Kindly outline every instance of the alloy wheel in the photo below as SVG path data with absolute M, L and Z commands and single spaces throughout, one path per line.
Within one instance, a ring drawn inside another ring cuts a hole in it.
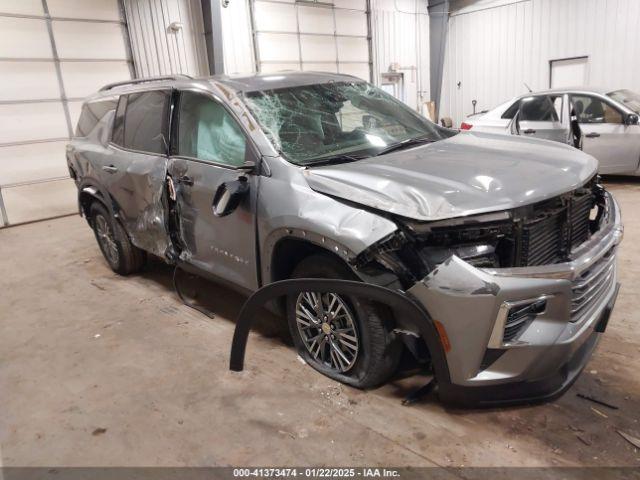
M 95 219 L 96 231 L 99 243 L 108 259 L 114 265 L 118 263 L 119 257 L 118 248 L 114 238 L 112 230 L 106 218 L 101 215 L 97 215 Z
M 301 292 L 297 299 L 295 309 L 296 324 L 302 340 L 307 350 L 315 360 L 330 368 L 342 373 L 351 369 L 358 358 L 360 342 L 354 316 L 347 304 L 340 296 L 333 293 Z

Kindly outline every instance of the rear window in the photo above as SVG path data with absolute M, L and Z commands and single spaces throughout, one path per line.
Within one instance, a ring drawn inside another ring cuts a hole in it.
M 76 130 L 76 136 L 82 137 L 86 137 L 94 130 L 101 119 L 109 112 L 116 109 L 117 105 L 117 100 L 113 99 L 108 100 L 96 101 L 83 104 Z
M 515 115 L 519 109 L 520 105 L 520 101 L 517 101 L 511 105 L 502 115 L 501 118 L 504 119 L 513 119 Z
M 170 100 L 170 91 L 153 91 L 131 94 L 121 97 L 116 114 L 112 138 L 113 142 L 128 149 L 150 153 L 165 154 L 167 149 L 168 141 L 168 120 Z

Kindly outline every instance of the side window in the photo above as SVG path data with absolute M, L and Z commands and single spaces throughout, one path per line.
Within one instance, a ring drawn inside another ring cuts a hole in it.
M 591 124 L 596 123 L 606 123 L 619 124 L 623 123 L 623 115 L 617 110 L 604 101 L 597 98 L 585 95 L 572 95 L 573 108 L 576 114 L 579 123 Z
M 165 154 L 167 150 L 168 138 L 167 130 L 168 126 L 168 117 L 170 102 L 170 91 L 150 91 L 128 95 L 124 120 L 124 147 L 129 149 L 158 154 Z
M 560 121 L 554 105 L 550 97 L 545 95 L 541 96 L 534 96 L 523 98 L 521 101 L 521 112 L 520 121 Z
M 127 102 L 127 95 L 122 95 L 119 99 L 113 124 L 112 136 L 111 141 L 115 144 L 120 146 L 124 146 L 124 118 Z
M 178 140 L 177 151 L 178 155 L 231 166 L 240 166 L 245 162 L 246 140 L 241 129 L 235 120 L 221 104 L 204 95 L 190 92 L 183 92 L 181 95 L 178 120 Z
M 84 137 L 90 134 L 100 121 L 108 112 L 116 109 L 117 105 L 117 100 L 112 99 L 108 100 L 96 101 L 83 104 L 80 116 L 76 130 L 76 136 L 80 137 Z
M 501 118 L 504 119 L 513 119 L 518 110 L 520 106 L 520 101 L 516 101 L 502 114 Z

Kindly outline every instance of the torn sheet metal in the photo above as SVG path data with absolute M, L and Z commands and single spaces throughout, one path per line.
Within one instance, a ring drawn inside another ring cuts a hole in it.
M 167 221 L 165 191 L 167 168 L 167 159 L 163 157 L 152 157 L 140 155 L 131 160 L 124 175 L 120 176 L 111 186 L 110 190 L 119 207 L 120 216 L 131 238 L 133 244 L 146 251 L 166 259 L 170 256 L 169 251 L 170 244 L 167 229 Z
M 431 221 L 514 208 L 558 195 L 581 186 L 596 173 L 597 163 L 594 158 L 584 155 L 577 156 L 575 150 L 559 148 L 555 143 L 497 135 L 465 133 L 428 145 L 349 163 L 307 169 L 305 173 L 309 186 L 316 191 L 362 204 L 383 211 L 422 221 Z

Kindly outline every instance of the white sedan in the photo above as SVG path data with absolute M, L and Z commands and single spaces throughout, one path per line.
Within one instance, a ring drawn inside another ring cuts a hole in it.
M 606 91 L 601 89 L 585 88 L 551 90 L 519 96 L 487 112 L 469 116 L 461 125 L 461 129 L 528 136 L 567 143 L 579 148 L 592 155 L 599 161 L 599 173 L 610 174 L 640 175 L 640 95 L 629 90 Z

